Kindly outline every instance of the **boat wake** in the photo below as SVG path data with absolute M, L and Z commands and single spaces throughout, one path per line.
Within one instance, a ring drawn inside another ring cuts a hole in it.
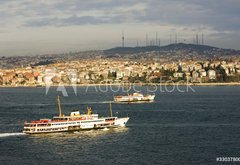
M 103 131 L 108 131 L 110 129 L 108 128 L 104 128 Z
M 20 136 L 25 135 L 27 134 L 19 132 L 17 133 L 0 133 L 0 138 L 3 137 L 16 136 Z
M 34 104 L 16 104 L 8 103 L 10 104 L 6 104 L 0 105 L 1 108 L 7 108 L 12 107 L 10 108 L 19 107 L 28 107 L 26 106 L 30 107 L 32 106 L 43 107 L 53 106 L 56 104 L 50 104 L 42 103 L 38 104 L 40 103 Z M 105 104 L 111 102 L 109 101 L 96 101 L 90 102 L 85 101 L 81 102 L 74 102 L 66 103 L 62 103 L 62 105 L 81 105 L 96 104 Z
M 62 105 L 82 105 L 95 104 L 105 104 L 111 102 L 109 101 L 96 101 L 88 102 L 82 101 L 84 102 L 74 103 L 62 103 Z

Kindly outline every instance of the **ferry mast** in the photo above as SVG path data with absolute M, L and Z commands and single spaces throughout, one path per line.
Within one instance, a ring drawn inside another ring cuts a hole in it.
M 58 107 L 59 113 L 59 117 L 62 117 L 61 104 L 60 100 L 60 96 L 58 96 Z

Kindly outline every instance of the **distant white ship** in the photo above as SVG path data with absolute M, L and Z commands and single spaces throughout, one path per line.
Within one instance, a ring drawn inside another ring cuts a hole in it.
M 71 112 L 70 116 L 65 116 L 65 115 L 61 113 L 61 109 L 60 100 L 58 97 L 59 115 L 60 116 L 56 116 L 52 118 L 54 119 L 46 119 L 34 120 L 29 122 L 25 122 L 24 125 L 23 133 L 32 134 L 47 133 L 58 132 L 75 131 L 89 129 L 101 129 L 115 127 L 124 127 L 129 119 L 129 117 L 117 118 L 119 117 L 113 117 L 112 114 L 111 103 L 110 106 L 110 113 L 109 117 L 98 117 L 98 114 L 92 114 L 92 109 L 90 108 L 86 109 L 88 110 L 87 114 L 82 114 L 78 111 Z
M 154 101 L 155 95 L 144 95 L 140 93 L 132 93 L 134 94 L 130 94 L 126 96 L 115 96 L 114 99 L 115 102 L 150 102 Z

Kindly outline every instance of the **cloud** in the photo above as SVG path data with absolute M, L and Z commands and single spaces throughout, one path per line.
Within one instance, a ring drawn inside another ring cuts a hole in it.
M 42 0 L 38 1 L 28 0 L 19 1 L 15 0 L 9 1 L 4 0 L 0 1 L 1 5 L 0 17 L 6 22 L 13 23 L 24 26 L 35 26 L 33 27 L 41 26 L 65 26 L 91 24 L 105 24 L 128 23 L 148 23 L 161 25 L 168 24 L 184 26 L 196 26 L 209 27 L 216 30 L 223 30 L 240 31 L 240 19 L 238 18 L 240 15 L 240 1 L 236 0 L 210 0 L 212 1 L 204 0 L 199 1 L 197 0 L 184 0 L 180 1 L 174 0 L 151 0 L 147 1 L 139 0 L 134 0 L 130 1 L 124 0 L 94 0 L 84 1 L 72 0 L 68 1 L 62 0 L 54 0 L 50 1 Z M 17 17 L 21 17 L 20 21 L 18 21 Z
M 136 43 L 136 40 L 145 40 L 145 33 L 148 32 L 151 37 L 158 31 L 163 38 L 163 42 L 168 42 L 170 33 L 177 33 L 190 41 L 197 31 L 203 31 L 215 46 L 221 46 L 239 48 L 240 38 L 240 1 L 238 0 L 173 0 L 90 0 L 86 1 L 72 0 L 67 1 L 63 0 L 0 0 L 0 42 L 21 40 L 17 38 L 24 38 L 27 43 L 41 38 L 44 43 L 46 37 L 52 35 L 52 42 L 58 45 L 60 40 L 54 40 L 55 37 L 75 29 L 81 29 L 87 37 L 83 39 L 91 38 L 91 35 L 100 36 L 104 33 L 107 33 L 102 37 L 111 36 L 111 42 L 119 43 L 118 33 L 125 29 L 126 35 L 126 42 L 130 40 L 130 34 L 132 42 Z M 219 39 L 228 38 L 229 43 L 221 43 Z M 77 41 L 73 39 L 72 44 Z M 21 49 L 25 48 L 20 44 Z M 81 32 L 76 30 L 76 34 Z M 70 40 L 76 36 L 71 36 Z M 112 39 L 113 34 L 116 38 Z M 109 29 L 115 29 L 110 32 Z M 47 34 L 45 38 L 41 37 Z
M 137 21 L 142 22 L 150 22 L 158 24 L 165 24 L 163 23 L 185 26 L 197 26 L 195 27 L 202 26 L 211 27 L 212 29 L 219 30 L 240 30 L 240 19 L 238 18 L 240 15 L 240 1 L 224 1 L 214 0 L 208 1 L 204 0 L 200 1 L 193 0 L 184 0 L 180 1 L 172 0 L 164 0 L 160 1 L 152 1 L 148 3 L 144 14 L 135 16 Z
M 95 25 L 99 24 L 116 23 L 122 23 L 124 19 L 123 17 L 105 16 L 106 17 L 88 16 L 69 16 L 71 17 L 63 18 L 45 18 L 41 20 L 32 20 L 27 22 L 26 26 L 36 27 L 49 26 L 63 26 L 80 25 Z

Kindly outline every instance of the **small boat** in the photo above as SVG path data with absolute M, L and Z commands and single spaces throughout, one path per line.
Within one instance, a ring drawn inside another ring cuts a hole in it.
M 114 99 L 115 102 L 149 102 L 154 101 L 155 95 L 144 95 L 140 93 L 132 93 L 134 94 L 130 94 L 126 96 L 115 96 Z
M 51 119 L 46 119 L 34 120 L 29 122 L 25 121 L 24 126 L 23 133 L 30 134 L 48 133 L 59 132 L 75 131 L 91 129 L 100 129 L 116 127 L 124 127 L 128 121 L 130 117 L 125 117 L 121 118 L 115 117 L 112 116 L 112 112 L 111 103 L 110 104 L 109 115 L 110 113 L 109 117 L 99 117 L 98 114 L 92 114 L 92 108 L 88 107 L 87 110 L 87 114 L 80 114 L 80 112 L 79 111 L 75 111 L 71 112 L 69 116 L 64 116 L 66 115 L 62 114 L 61 109 L 60 99 L 58 96 L 58 103 L 59 115 L 55 116 Z

